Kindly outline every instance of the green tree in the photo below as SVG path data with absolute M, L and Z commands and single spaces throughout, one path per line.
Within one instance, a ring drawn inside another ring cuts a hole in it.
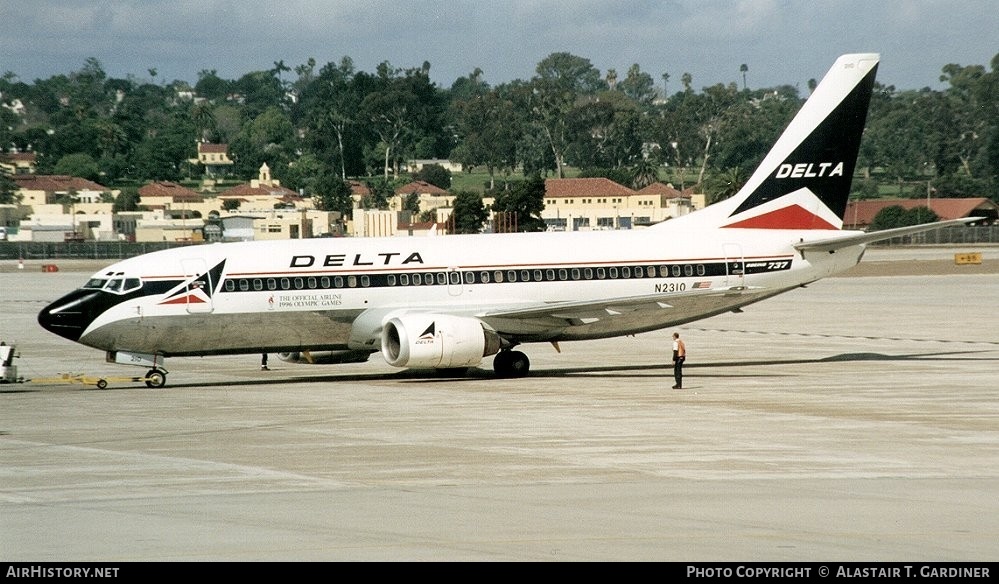
M 618 168 L 628 166 L 641 156 L 642 143 L 639 127 L 641 118 L 636 103 L 620 92 L 604 92 L 595 100 L 580 101 L 568 114 L 567 122 L 569 143 L 566 149 L 566 157 L 579 167 L 599 167 Z
M 370 194 L 361 201 L 365 208 L 385 210 L 389 208 L 389 200 L 394 194 L 393 182 L 382 179 L 371 179 L 366 182 Z
M 730 167 L 721 172 L 712 173 L 706 182 L 705 189 L 710 204 L 726 199 L 736 194 L 742 187 L 748 178 L 748 174 L 742 167 L 737 166 Z
M 224 99 L 229 92 L 232 82 L 223 79 L 218 76 L 216 70 L 201 70 L 198 74 L 198 79 L 194 89 L 198 96 L 211 101 Z
M 214 112 L 214 108 L 210 102 L 205 101 L 195 104 L 192 109 L 192 119 L 198 131 L 198 138 L 205 141 L 214 142 L 218 139 L 217 121 Z
M 412 192 L 404 197 L 401 210 L 410 212 L 414 217 L 420 212 L 419 197 L 418 193 Z
M 592 94 L 608 88 L 606 81 L 601 78 L 600 71 L 593 66 L 589 59 L 581 57 L 565 52 L 557 52 L 549 55 L 539 62 L 536 67 L 537 78 L 551 83 L 573 94 Z
M 417 181 L 423 181 L 445 190 L 450 189 L 452 177 L 451 171 L 438 164 L 425 164 L 419 171 L 414 174 L 412 178 Z
M 465 99 L 456 99 L 452 101 L 450 112 L 458 138 L 457 147 L 451 152 L 451 159 L 460 162 L 467 170 L 480 165 L 485 166 L 490 177 L 490 188 L 494 187 L 497 170 L 509 176 L 517 164 L 517 146 L 523 125 L 523 115 L 512 99 L 517 90 L 507 84 L 485 93 L 475 94 Z
M 656 96 L 655 84 L 652 76 L 647 73 L 642 72 L 638 64 L 633 64 L 629 68 L 625 79 L 618 84 L 617 89 L 622 92 L 635 103 L 647 106 L 651 103 Z
M 480 233 L 483 225 L 488 218 L 488 211 L 484 205 L 481 195 L 467 191 L 461 191 L 456 194 L 453 204 L 452 217 L 455 232 L 465 234 Z
M 874 231 L 910 226 L 925 223 L 936 222 L 939 218 L 933 211 L 924 206 L 914 208 L 907 210 L 899 205 L 893 205 L 884 208 L 876 214 L 871 223 L 869 230 Z
M 657 166 L 651 158 L 647 157 L 639 157 L 631 168 L 630 187 L 636 190 L 640 190 L 659 181 Z
M 545 231 L 546 225 L 540 214 L 544 209 L 545 182 L 539 175 L 530 177 L 507 190 L 501 191 L 495 195 L 492 210 L 498 213 L 516 214 L 517 220 L 517 230 L 524 232 Z
M 350 130 L 361 123 L 359 108 L 367 75 L 357 79 L 352 59 L 344 56 L 339 64 L 329 63 L 322 68 L 317 78 L 303 87 L 301 91 L 301 104 L 297 110 L 307 129 L 305 144 L 320 158 L 337 162 L 342 180 L 347 178 L 349 168 L 351 174 L 360 174 L 363 170 L 363 163 L 359 155 L 362 135 L 355 136 L 356 143 L 348 144 L 347 140 L 355 135 Z
M 57 162 L 54 168 L 54 174 L 78 177 L 93 181 L 98 179 L 100 170 L 97 163 L 90 155 L 81 153 L 65 155 Z
M 246 74 L 232 84 L 232 90 L 242 97 L 245 115 L 247 119 L 254 119 L 270 107 L 284 108 L 285 102 L 284 89 L 279 79 L 273 75 L 272 71 L 255 71 Z
M 18 187 L 16 183 L 12 180 L 4 173 L 0 173 L 0 204 L 19 204 L 22 197 L 17 194 Z
M 337 212 L 341 213 L 341 222 L 345 222 L 352 212 L 353 202 L 349 185 L 330 167 L 324 166 L 312 185 L 312 197 L 319 202 L 319 208 L 326 211 Z
M 133 187 L 125 187 L 115 199 L 112 208 L 113 212 L 136 211 L 140 210 L 139 202 L 141 198 L 137 188 Z

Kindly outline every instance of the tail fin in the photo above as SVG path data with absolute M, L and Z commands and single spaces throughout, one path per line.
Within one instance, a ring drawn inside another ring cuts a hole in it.
M 841 229 L 879 60 L 878 54 L 849 54 L 839 57 L 746 184 L 733 198 L 707 208 L 720 215 L 717 220 L 720 226 L 732 228 L 811 229 Z

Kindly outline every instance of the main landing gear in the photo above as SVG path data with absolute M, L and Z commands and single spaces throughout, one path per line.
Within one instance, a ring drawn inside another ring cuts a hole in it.
M 506 350 L 502 350 L 494 356 L 493 368 L 498 377 L 505 378 L 512 378 L 523 377 L 528 374 L 530 367 L 530 362 L 526 354 L 521 351 Z

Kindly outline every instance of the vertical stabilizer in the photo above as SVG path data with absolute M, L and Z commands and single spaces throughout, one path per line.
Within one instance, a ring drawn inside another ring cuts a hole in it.
M 746 184 L 733 198 L 709 207 L 706 211 L 717 214 L 715 221 L 722 227 L 737 228 L 790 229 L 841 229 L 879 60 L 879 54 L 844 54 L 835 63 L 806 102 Z

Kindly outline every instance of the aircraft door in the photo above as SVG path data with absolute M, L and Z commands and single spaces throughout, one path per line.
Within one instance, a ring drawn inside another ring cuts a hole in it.
M 723 254 L 725 257 L 725 274 L 726 278 L 725 285 L 728 287 L 740 287 L 745 286 L 745 270 L 744 257 L 741 245 L 736 243 L 725 243 L 723 246 Z
M 462 281 L 463 276 L 459 269 L 455 267 L 450 267 L 447 271 L 447 288 L 449 296 L 457 297 L 462 295 L 464 285 Z
M 210 313 L 214 310 L 212 295 L 214 285 L 205 260 L 198 258 L 181 260 L 186 282 L 186 308 L 188 313 Z

